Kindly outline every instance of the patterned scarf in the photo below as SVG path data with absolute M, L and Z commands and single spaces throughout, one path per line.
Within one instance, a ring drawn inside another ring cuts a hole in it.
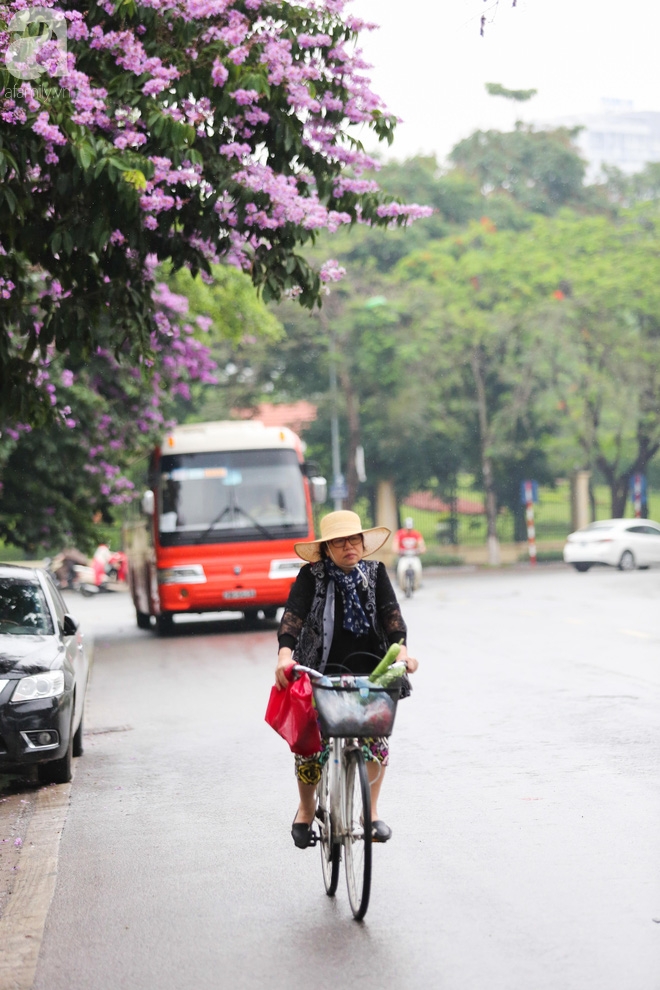
M 324 563 L 326 571 L 330 579 L 334 581 L 340 592 L 344 611 L 343 628 L 357 636 L 367 635 L 371 629 L 371 625 L 365 613 L 357 592 L 357 585 L 365 581 L 365 576 L 359 567 L 355 567 L 348 574 L 327 558 L 325 558 Z

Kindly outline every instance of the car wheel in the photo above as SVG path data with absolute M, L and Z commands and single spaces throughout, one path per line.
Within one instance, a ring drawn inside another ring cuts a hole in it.
M 45 784 L 61 784 L 70 782 L 72 778 L 72 762 L 74 741 L 73 726 L 73 719 L 72 722 L 69 737 L 69 743 L 65 755 L 59 759 L 38 765 L 38 775 L 40 783 Z
M 151 618 L 149 614 L 141 612 L 136 609 L 136 620 L 138 628 L 144 630 L 149 630 L 151 627 Z
M 278 607 L 268 607 L 263 609 L 264 619 L 272 621 L 276 619 L 278 610 Z
M 72 755 L 77 758 L 83 755 L 83 733 L 84 711 L 83 711 L 79 725 L 73 737 Z
M 619 570 L 624 571 L 630 571 L 636 568 L 634 554 L 630 550 L 625 550 L 620 559 L 618 566 Z
M 574 563 L 573 565 L 575 569 L 579 572 L 585 572 L 589 570 L 592 564 L 587 563 L 580 563 Z
M 172 613 L 164 612 L 156 617 L 156 629 L 159 636 L 165 637 L 171 634 L 173 630 L 174 623 Z

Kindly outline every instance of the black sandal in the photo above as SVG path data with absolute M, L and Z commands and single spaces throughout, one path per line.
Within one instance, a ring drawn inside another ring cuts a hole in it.
M 372 842 L 378 842 L 383 843 L 389 840 L 392 835 L 392 831 L 383 820 L 376 820 L 372 822 Z
M 316 835 L 312 828 L 312 823 L 295 823 L 295 817 L 291 829 L 291 833 L 295 845 L 299 848 L 304 849 L 316 843 Z

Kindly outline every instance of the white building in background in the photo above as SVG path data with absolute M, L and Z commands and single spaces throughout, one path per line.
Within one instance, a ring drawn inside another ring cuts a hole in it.
M 615 166 L 625 173 L 630 174 L 640 171 L 650 162 L 660 162 L 660 112 L 647 111 L 641 112 L 634 111 L 632 102 L 623 100 L 602 100 L 603 108 L 600 113 L 587 113 L 556 118 L 544 125 L 573 127 L 581 125 L 582 129 L 575 142 L 588 163 L 587 181 L 593 181 L 598 178 L 603 164 Z

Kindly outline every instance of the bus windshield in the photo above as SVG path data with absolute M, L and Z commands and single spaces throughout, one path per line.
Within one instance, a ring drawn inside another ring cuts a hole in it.
M 267 449 L 263 450 L 209 452 L 161 456 L 159 512 L 160 544 L 166 546 L 205 543 L 231 542 L 307 536 L 308 527 L 303 477 L 295 451 L 290 449 Z

